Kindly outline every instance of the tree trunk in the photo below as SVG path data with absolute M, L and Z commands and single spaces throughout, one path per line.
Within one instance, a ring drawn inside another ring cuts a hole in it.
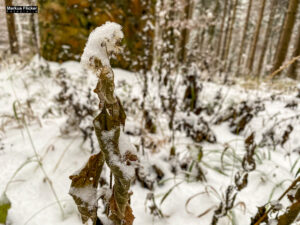
M 32 34 L 31 33 L 32 42 L 31 40 L 32 48 L 35 49 L 35 53 L 39 55 L 37 56 L 40 56 L 39 47 L 38 36 L 38 32 L 36 20 L 36 14 L 32 13 L 30 15 L 30 27 Z M 36 5 L 37 4 L 36 1 L 32 0 L 28 2 L 32 5 Z
M 220 53 L 221 45 L 223 36 L 223 32 L 225 21 L 226 16 L 227 12 L 227 10 L 228 0 L 225 0 L 224 9 L 222 19 L 221 25 L 219 38 L 217 47 L 216 56 L 218 57 Z
M 35 52 L 36 54 L 40 55 L 39 52 L 38 37 L 38 36 L 35 23 L 35 14 L 32 13 L 30 16 L 30 23 L 32 34 L 32 46 L 35 50 Z
M 212 25 L 209 25 L 208 30 L 209 37 L 208 41 L 208 45 L 210 49 L 214 49 L 214 46 L 212 46 L 213 41 L 215 37 L 215 29 L 216 25 L 215 24 L 218 18 L 219 8 L 220 10 L 220 4 L 219 0 L 217 0 L 215 4 L 215 7 L 213 13 L 214 19 L 212 23 Z
M 252 4 L 252 0 L 249 0 L 248 8 L 247 10 L 247 14 L 243 30 L 243 32 L 241 44 L 240 50 L 238 58 L 238 69 L 239 69 L 241 62 L 243 52 L 245 44 L 246 37 L 249 21 L 250 15 Z
M 279 4 L 279 8 L 280 18 L 278 24 L 280 23 L 281 25 L 280 31 L 278 31 L 279 35 L 278 40 L 277 38 L 277 43 L 275 43 L 276 48 L 275 49 L 274 56 L 271 61 L 272 64 L 274 59 L 275 60 L 276 57 L 277 59 L 277 55 L 279 48 L 279 47 L 278 43 L 281 38 L 285 19 L 286 19 L 287 13 L 286 13 L 288 9 L 289 2 L 287 1 L 283 2 L 285 3 L 281 3 Z
M 162 26 L 162 33 L 161 40 L 163 44 L 161 47 L 160 57 L 160 61 L 158 67 L 158 72 L 161 76 L 163 72 L 165 69 L 165 73 L 164 75 L 168 74 L 173 74 L 176 69 L 178 66 L 178 59 L 176 54 L 175 53 L 175 47 L 177 39 L 175 35 L 174 28 L 172 25 L 175 19 L 175 13 L 173 9 L 175 8 L 175 0 L 171 0 L 168 2 L 169 1 L 162 2 L 164 3 L 163 8 L 166 12 L 164 16 L 164 24 L 160 25 Z M 164 76 L 166 79 L 164 83 L 166 84 L 167 80 L 167 76 Z
M 9 40 L 11 53 L 14 54 L 19 54 L 19 49 L 17 37 L 15 26 L 14 14 L 12 13 L 6 13 L 6 17 L 8 30 Z M 12 0 L 5 0 L 5 6 L 12 6 Z
M 182 34 L 181 48 L 180 61 L 181 59 L 182 63 L 186 63 L 187 53 L 187 46 L 186 46 L 188 42 L 189 38 L 190 30 L 190 28 L 184 27 Z M 191 19 L 192 15 L 193 5 L 193 1 L 189 0 L 186 0 L 185 10 L 185 20 L 188 21 Z
M 295 40 L 294 47 L 293 58 L 299 56 L 300 54 L 300 26 L 299 24 L 298 33 Z M 297 79 L 297 70 L 298 60 L 294 62 L 290 67 L 287 74 L 288 76 L 289 77 L 293 79 Z
M 280 37 L 280 39 L 278 43 L 278 47 L 272 70 L 272 72 L 276 71 L 282 64 L 284 61 L 286 57 L 292 33 L 296 18 L 297 10 L 299 4 L 299 0 L 290 0 L 289 3 L 288 10 L 286 14 Z
M 250 51 L 249 57 L 248 60 L 247 67 L 250 73 L 252 70 L 253 65 L 256 49 L 256 48 L 259 37 L 260 30 L 263 17 L 264 11 L 266 0 L 263 0 L 262 3 L 258 20 L 254 36 Z
M 226 27 L 224 40 L 222 48 L 222 51 L 221 60 L 224 60 L 225 58 L 225 54 L 226 44 L 228 39 L 229 31 L 231 20 L 231 14 L 232 4 L 232 0 L 230 0 L 230 4 L 229 9 L 228 18 Z
M 224 68 L 226 69 L 226 66 L 231 44 L 232 38 L 233 29 L 236 17 L 237 6 L 238 4 L 238 0 L 235 0 L 234 7 L 233 5 L 234 9 L 233 14 L 229 30 L 229 35 L 228 40 L 226 44 L 225 51 L 224 60 L 226 61 L 225 64 Z
M 269 17 L 266 31 L 264 39 L 261 53 L 258 66 L 257 69 L 256 76 L 260 76 L 261 71 L 262 67 L 264 61 L 267 48 L 271 34 L 273 22 L 277 6 L 278 0 L 273 0 L 271 4 L 271 11 Z

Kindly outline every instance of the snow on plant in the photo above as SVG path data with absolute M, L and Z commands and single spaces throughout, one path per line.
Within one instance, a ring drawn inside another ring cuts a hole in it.
M 255 150 L 257 146 L 255 143 L 254 138 L 254 133 L 253 133 L 245 139 L 245 146 L 246 152 L 243 158 L 242 162 L 242 166 L 243 170 L 239 171 L 236 172 L 234 179 L 235 184 L 233 185 L 229 185 L 226 190 L 225 197 L 224 201 L 221 202 L 218 207 L 214 212 L 214 213 L 211 224 L 216 225 L 221 217 L 223 217 L 227 215 L 227 213 L 235 207 L 234 202 L 235 204 L 236 197 L 238 193 L 239 192 L 247 186 L 248 182 L 248 174 L 253 171 L 254 171 L 256 167 L 256 163 L 254 159 Z
M 255 217 L 251 218 L 251 225 L 258 225 L 264 222 L 270 224 L 285 225 L 298 224 L 299 220 L 300 208 L 300 176 L 298 176 L 284 192 L 280 196 L 277 200 L 271 201 L 269 204 L 265 204 L 264 206 L 258 207 L 258 211 Z M 290 205 L 284 209 L 283 205 L 279 202 L 286 196 L 290 200 Z M 266 208 L 269 205 L 268 209 Z M 274 216 L 275 214 L 275 218 L 273 218 Z
M 96 105 L 97 99 L 92 93 L 91 87 L 87 90 L 83 90 L 79 88 L 78 81 L 71 78 L 65 69 L 59 69 L 56 75 L 56 83 L 62 88 L 55 98 L 55 102 L 58 103 L 53 106 L 57 108 L 59 113 L 63 113 L 67 115 L 67 119 L 65 123 L 61 126 L 60 130 L 63 135 L 67 135 L 75 131 L 80 130 L 83 136 L 83 142 L 89 140 L 92 154 L 94 151 L 94 128 L 92 122 L 94 113 L 98 110 Z M 50 113 L 54 113 L 51 106 L 45 113 L 44 116 Z M 81 76 L 79 81 L 82 83 L 82 79 L 86 79 L 87 77 Z
M 126 224 L 131 225 L 134 219 L 130 205 L 130 184 L 134 176 L 134 168 L 133 161 L 137 161 L 135 150 L 123 134 L 123 127 L 125 124 L 126 115 L 119 99 L 114 95 L 114 74 L 110 65 L 109 60 L 112 55 L 120 53 L 121 49 L 119 45 L 123 37 L 122 26 L 112 22 L 107 23 L 95 29 L 90 35 L 82 56 L 81 61 L 82 65 L 96 74 L 99 79 L 94 92 L 97 94 L 100 101 L 99 106 L 100 113 L 93 121 L 96 134 L 100 147 L 100 152 L 91 156 L 83 168 L 79 172 L 69 177 L 72 181 L 70 193 L 77 205 L 82 218 L 82 222 L 95 225 L 97 221 L 98 198 L 102 198 L 104 203 L 106 216 L 116 225 Z M 100 195 L 97 191 L 100 175 L 105 161 L 114 177 L 114 183 L 112 191 L 108 194 L 104 187 Z
M 83 53 L 81 59 L 81 64 L 88 69 L 90 69 L 96 72 L 100 69 L 104 69 L 104 67 L 110 67 L 109 57 L 113 54 L 117 54 L 121 52 L 120 41 L 123 39 L 124 35 L 122 31 L 122 27 L 118 24 L 112 22 L 108 22 L 103 25 L 93 30 L 89 37 L 87 42 Z M 98 63 L 101 62 L 102 66 L 95 64 Z

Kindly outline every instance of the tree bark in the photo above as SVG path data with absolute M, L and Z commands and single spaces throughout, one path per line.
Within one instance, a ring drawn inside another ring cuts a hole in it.
M 229 9 L 228 18 L 226 27 L 224 40 L 222 48 L 221 60 L 224 60 L 225 58 L 225 53 L 226 45 L 228 38 L 229 34 L 229 30 L 231 21 L 231 17 L 232 1 L 234 0 L 230 0 L 230 4 Z
M 32 34 L 32 46 L 35 50 L 37 55 L 38 54 L 40 56 L 39 52 L 38 37 L 38 36 L 35 23 L 35 15 L 32 13 L 30 16 L 30 22 Z
M 290 0 L 289 3 L 288 10 L 286 14 L 280 37 L 280 39 L 278 43 L 278 47 L 272 70 L 272 72 L 276 71 L 282 64 L 284 61 L 286 57 L 292 33 L 296 18 L 297 10 L 299 4 L 299 0 Z
M 294 47 L 293 58 L 299 56 L 300 54 L 300 26 L 299 24 L 298 33 L 295 40 Z M 298 61 L 295 61 L 290 67 L 287 74 L 288 76 L 289 77 L 293 79 L 297 79 L 297 69 Z
M 11 53 L 14 54 L 19 54 L 19 49 L 17 36 L 15 26 L 14 14 L 12 13 L 6 13 L 6 17 L 8 30 L 9 40 Z M 5 0 L 5 7 L 10 6 L 12 6 L 12 0 Z
M 229 30 L 229 35 L 228 40 L 226 44 L 225 51 L 224 60 L 226 61 L 225 64 L 224 68 L 226 69 L 227 61 L 230 49 L 230 47 L 232 39 L 232 35 L 235 21 L 236 17 L 237 6 L 238 4 L 238 0 L 235 0 L 234 5 L 234 9 L 232 18 Z
M 221 45 L 223 37 L 223 32 L 225 21 L 225 19 L 227 14 L 227 10 L 228 0 L 225 0 L 224 8 L 223 13 L 221 25 L 219 39 L 218 38 L 218 43 L 217 47 L 216 56 L 218 57 L 220 53 Z
M 278 31 L 279 35 L 278 40 L 277 38 L 277 43 L 275 44 L 276 48 L 275 47 L 274 57 L 272 58 L 271 63 L 273 63 L 272 59 L 273 60 L 275 60 L 276 57 L 277 59 L 277 54 L 279 49 L 279 45 L 278 44 L 280 39 L 281 39 L 283 27 L 284 26 L 284 22 L 287 16 L 287 13 L 286 13 L 288 9 L 289 2 L 288 1 L 290 0 L 283 2 L 285 3 L 280 3 L 279 5 L 280 21 L 279 19 L 281 26 L 280 31 Z
M 273 22 L 277 6 L 278 0 L 273 0 L 271 4 L 271 11 L 269 17 L 266 31 L 264 39 L 261 53 L 258 66 L 257 69 L 256 76 L 260 76 L 261 71 L 262 67 L 264 61 L 267 48 L 271 34 Z
M 248 8 L 247 10 L 247 14 L 243 30 L 243 32 L 241 44 L 240 50 L 238 58 L 238 69 L 239 69 L 241 62 L 243 52 L 245 44 L 246 36 L 249 22 L 250 14 L 252 6 L 252 0 L 249 0 Z
M 216 25 L 215 24 L 218 18 L 218 14 L 220 9 L 220 4 L 219 0 L 217 0 L 215 4 L 215 7 L 213 13 L 214 18 L 212 24 L 213 25 L 209 25 L 208 30 L 209 37 L 208 42 L 208 46 L 211 48 L 209 49 L 214 49 L 214 46 L 212 46 L 213 41 L 215 37 L 215 29 Z
M 189 38 L 190 30 L 190 28 L 184 27 L 183 30 L 182 35 L 181 48 L 180 61 L 181 59 L 182 63 L 186 63 L 187 53 L 187 46 L 186 46 L 188 42 Z M 186 0 L 185 10 L 185 20 L 188 21 L 191 19 L 192 15 L 193 5 L 193 1 L 189 0 Z
M 256 51 L 256 48 L 259 37 L 261 25 L 263 17 L 264 11 L 266 0 L 263 0 L 262 3 L 258 20 L 254 36 L 250 51 L 250 54 L 248 60 L 247 67 L 250 72 L 252 71 L 253 64 Z

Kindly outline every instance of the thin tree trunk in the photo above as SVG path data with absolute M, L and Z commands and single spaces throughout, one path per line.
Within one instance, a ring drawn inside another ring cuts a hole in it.
M 250 51 L 250 52 L 248 60 L 247 67 L 250 72 L 252 71 L 253 64 L 256 51 L 256 48 L 259 37 L 260 30 L 263 17 L 264 11 L 266 0 L 263 0 L 262 3 L 258 20 L 254 36 Z
M 278 46 L 279 40 L 280 40 L 283 33 L 282 32 L 284 24 L 284 22 L 287 16 L 286 12 L 288 8 L 289 3 L 287 0 L 286 3 L 284 7 L 285 8 L 281 7 L 282 8 L 281 10 L 285 12 L 283 13 L 282 13 L 280 18 L 282 18 L 278 21 L 282 21 L 281 24 L 281 28 L 279 32 L 279 38 L 277 40 L 274 56 L 272 60 L 275 60 L 277 57 L 277 55 L 279 51 L 278 52 L 279 48 L 279 44 Z M 281 6 L 284 4 L 279 5 Z M 274 62 L 272 61 L 271 61 L 272 63 Z M 285 15 L 282 15 L 283 14 Z
M 223 32 L 225 21 L 226 16 L 227 14 L 227 10 L 228 0 L 225 0 L 224 8 L 223 13 L 221 25 L 219 38 L 217 47 L 216 56 L 219 57 L 221 46 L 223 36 Z
M 232 39 L 232 35 L 235 21 L 236 17 L 237 6 L 238 4 L 238 0 L 235 0 L 234 5 L 234 9 L 232 18 L 229 30 L 229 35 L 228 40 L 226 44 L 224 60 L 225 60 L 225 64 L 224 68 L 226 69 L 227 61 L 230 49 Z
M 298 28 L 298 33 L 295 40 L 294 47 L 293 58 L 299 56 L 300 54 L 300 24 Z M 290 67 L 287 74 L 288 76 L 289 77 L 293 79 L 297 79 L 297 69 L 298 61 L 295 61 Z
M 32 13 L 30 16 L 30 23 L 32 34 L 32 47 L 35 49 L 36 53 L 36 54 L 40 55 L 39 52 L 38 41 L 37 37 L 38 37 L 35 24 L 35 20 L 34 16 L 36 16 Z
M 210 45 L 213 43 L 213 42 L 215 35 L 216 22 L 218 17 L 219 7 L 220 9 L 220 4 L 219 0 L 217 0 L 215 4 L 216 4 L 213 12 L 214 20 L 213 19 L 213 24 L 209 26 L 208 31 L 209 36 L 208 45 L 210 49 L 214 49 L 214 47 Z
M 278 47 L 272 70 L 272 72 L 276 71 L 282 64 L 284 61 L 286 57 L 292 33 L 296 18 L 297 10 L 299 4 L 299 0 L 290 0 L 289 3 L 288 10 L 285 17 L 284 24 L 282 28 L 281 35 L 280 39 L 278 43 Z
M 221 60 L 224 60 L 225 58 L 225 53 L 226 45 L 228 38 L 229 34 L 229 30 L 231 21 L 231 14 L 232 4 L 232 0 L 230 0 L 230 4 L 229 9 L 228 18 L 226 27 L 224 40 L 222 48 L 222 51 Z
M 12 13 L 6 13 L 6 17 L 8 30 L 9 40 L 11 53 L 14 54 L 19 54 L 19 49 L 17 37 L 15 26 L 14 14 Z M 5 6 L 12 6 L 12 0 L 5 0 Z
M 271 11 L 269 17 L 266 31 L 263 43 L 263 49 L 262 49 L 260 57 L 259 62 L 257 69 L 256 76 L 260 76 L 261 71 L 262 67 L 264 61 L 267 48 L 271 34 L 273 22 L 277 6 L 278 0 L 273 0 L 271 4 Z
M 246 37 L 249 21 L 251 9 L 252 7 L 252 0 L 249 0 L 248 8 L 247 10 L 247 14 L 243 30 L 243 32 L 241 44 L 240 50 L 238 58 L 238 71 L 241 63 L 242 56 L 244 49 Z
M 180 58 L 184 64 L 185 62 L 186 64 L 187 52 L 188 50 L 186 45 L 187 45 L 189 39 L 190 29 L 190 28 L 185 27 L 183 30 L 182 36 L 181 49 L 181 54 Z M 186 0 L 185 13 L 185 17 L 186 21 L 189 21 L 191 19 L 192 15 L 193 5 L 193 1 L 189 0 Z
M 30 23 L 32 35 L 32 46 L 35 50 L 37 55 L 40 56 L 39 47 L 38 39 L 38 35 L 36 23 L 36 16 L 33 12 L 31 15 L 30 13 Z M 36 2 L 32 0 L 31 2 L 30 0 L 30 4 L 35 6 Z

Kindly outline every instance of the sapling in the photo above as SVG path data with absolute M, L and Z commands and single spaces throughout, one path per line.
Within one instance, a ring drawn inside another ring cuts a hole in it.
M 83 223 L 96 225 L 97 219 L 98 199 L 102 198 L 104 203 L 106 216 L 116 225 L 126 224 L 131 225 L 134 219 L 130 205 L 130 192 L 129 190 L 131 181 L 134 177 L 134 171 L 133 161 L 138 160 L 134 149 L 127 139 L 123 132 L 126 116 L 120 101 L 115 95 L 114 90 L 114 74 L 110 64 L 110 57 L 121 52 L 120 44 L 123 37 L 122 26 L 112 22 L 108 22 L 103 25 L 95 29 L 90 35 L 82 56 L 81 61 L 82 65 L 93 72 L 98 78 L 98 82 L 94 91 L 100 100 L 99 107 L 100 114 L 93 121 L 96 134 L 100 147 L 100 152 L 91 156 L 83 168 L 69 177 L 72 181 L 71 187 L 69 192 L 77 204 Z M 110 169 L 114 179 L 114 183 L 112 191 L 103 187 L 100 192 L 97 190 L 100 176 L 105 161 Z

